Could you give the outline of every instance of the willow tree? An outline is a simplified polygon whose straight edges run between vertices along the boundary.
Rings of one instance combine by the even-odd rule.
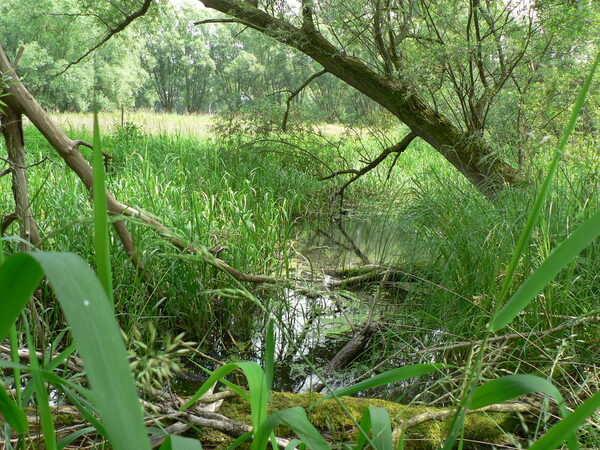
[[[510,8],[510,3],[474,0],[427,1],[419,0],[304,0],[300,3],[278,0],[241,1],[237,0],[199,0],[207,7],[224,13],[230,17],[205,20],[197,23],[237,23],[258,31],[307,55],[322,66],[322,72],[330,73],[390,111],[416,135],[438,151],[487,197],[493,197],[504,184],[513,182],[517,176],[515,170],[502,159],[485,134],[488,115],[497,95],[507,83],[513,82],[514,68],[529,61],[527,55],[536,32],[532,15]]]

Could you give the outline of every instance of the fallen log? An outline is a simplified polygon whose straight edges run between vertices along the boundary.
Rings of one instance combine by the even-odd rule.
[[[377,328],[377,323],[371,321],[367,321],[363,325],[352,337],[344,347],[334,356],[329,364],[324,370],[322,376],[323,378],[333,372],[343,369],[349,365],[358,355],[364,351],[371,337]],[[318,382],[311,388],[315,392],[320,392],[326,387],[322,382]]]

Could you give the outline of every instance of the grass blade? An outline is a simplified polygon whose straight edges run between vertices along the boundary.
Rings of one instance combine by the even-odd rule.
[[[555,425],[531,446],[529,450],[551,450],[557,448],[565,441],[568,436],[572,436],[577,430],[580,425],[589,417],[593,415],[600,407],[600,392],[596,392],[595,394],[579,406],[570,414]]]
[[[68,253],[57,253],[36,252],[24,255],[34,260],[42,267],[54,289],[69,324],[80,354],[83,359],[98,411],[112,444],[115,449],[150,449],[146,433],[142,411],[130,370],[126,352],[119,329],[103,288],[89,266],[79,256]]]
[[[94,431],[94,427],[86,427],[79,430],[69,434],[58,441],[57,446],[58,444],[58,449],[62,450],[62,449],[70,444],[82,436],[93,431]]]
[[[522,375],[511,375],[492,380],[478,387],[474,392],[470,407],[472,409],[478,409],[493,404],[501,403],[525,394],[537,392],[543,393],[551,397],[557,402],[558,406],[564,410],[564,398],[554,384],[545,379],[532,375],[520,374]]]
[[[569,237],[556,247],[539,268],[523,283],[490,323],[490,329],[495,332],[500,330],[510,323],[551,280],[578,254],[600,235],[600,210],[579,226]]]
[[[350,386],[336,390],[324,397],[321,401],[329,398],[348,395],[364,390],[395,382],[400,381],[440,370],[450,366],[443,364],[416,364],[394,369],[392,369]]]
[[[43,273],[41,268],[36,264],[25,254],[16,254],[5,261],[0,268],[0,290],[3,294],[0,304],[0,341],[4,340],[8,333],[31,296],[42,277]]]
[[[242,370],[247,379],[250,393],[250,400],[253,429],[257,429],[266,418],[267,414],[267,397],[268,391],[266,383],[266,378],[262,369],[259,365],[253,362],[240,362],[227,364],[216,370],[203,384],[190,399],[180,410],[185,410],[191,406],[219,380],[238,368]]]
[[[0,411],[4,417],[5,420],[19,433],[25,433],[28,429],[28,422],[25,414],[18,406],[8,395],[3,385],[0,383]]]
[[[385,408],[369,406],[371,407],[366,408],[361,423],[361,428],[364,433],[371,433],[372,437],[372,441],[376,449],[381,450],[393,450],[393,442],[391,422],[389,414]],[[366,436],[361,432],[357,441],[357,448],[364,448],[366,441]]]
[[[274,370],[275,362],[274,364],[275,348],[274,325],[274,319],[270,317],[268,324],[265,343],[264,364],[264,373],[265,373],[267,389],[270,390],[272,386],[272,383],[274,374]]]
[[[200,441],[193,439],[175,435],[169,435],[160,447],[160,450],[201,450],[202,448]]]
[[[268,417],[255,433],[252,445],[252,450],[265,448],[274,427],[280,424],[284,424],[294,431],[306,445],[311,450],[331,449],[329,445],[308,419],[303,408],[299,407],[288,408],[275,413]]]
[[[40,421],[44,438],[45,448],[49,450],[57,450],[56,436],[52,413],[49,404],[48,394],[46,388],[40,369],[39,362],[37,358],[36,350],[32,340],[27,320],[24,320],[26,334],[30,361],[32,381],[36,396]]]
[[[112,278],[110,260],[110,255],[108,226],[107,203],[105,193],[105,177],[98,119],[98,112],[95,106],[94,110],[93,141],[93,196],[94,218],[95,246],[95,258],[97,269],[98,277],[112,306],[114,304],[112,285]]]
[[[520,236],[507,269],[500,297],[503,301],[507,297],[508,291],[511,285],[512,279],[520,258],[528,242],[542,210],[546,198],[550,189],[552,181],[557,170],[559,162],[568,142],[570,136],[574,128],[578,116],[585,102],[586,96],[595,74],[596,69],[600,59],[600,54],[598,54],[595,59],[589,74],[586,78],[577,98],[569,120],[562,135],[551,162],[541,188],[537,196],[524,228]]]

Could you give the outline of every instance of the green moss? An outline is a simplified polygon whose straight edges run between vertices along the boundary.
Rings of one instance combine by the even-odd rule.
[[[268,414],[299,405],[305,409],[311,422],[333,444],[357,439],[357,430],[353,421],[360,422],[365,408],[369,406],[380,406],[388,411],[394,427],[398,426],[403,419],[407,419],[428,411],[443,411],[443,408],[434,408],[423,406],[408,406],[383,400],[347,397],[340,399],[352,417],[348,416],[336,400],[329,400],[314,404],[324,396],[314,393],[297,394],[273,392]],[[465,424],[465,440],[474,444],[466,443],[465,448],[485,448],[482,443],[499,444],[507,444],[511,442],[510,434],[518,431],[520,421],[513,415],[496,413],[490,414],[482,414],[468,415]],[[449,429],[451,418],[444,421],[428,421],[407,430],[405,440],[405,449],[436,449]],[[241,399],[235,398],[227,401],[221,408],[221,413],[237,421],[250,424],[250,409],[248,404]],[[277,427],[276,434],[281,437],[292,437],[294,432],[284,427]]]

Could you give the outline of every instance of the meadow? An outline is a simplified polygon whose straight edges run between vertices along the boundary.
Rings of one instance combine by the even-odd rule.
[[[492,204],[482,196],[438,154],[421,142],[414,142],[392,169],[390,160],[353,183],[346,192],[342,211],[334,195],[341,180],[318,181],[327,167],[342,167],[346,161],[382,150],[376,138],[348,139],[335,125],[327,135],[289,135],[285,143],[253,136],[216,136],[213,117],[129,116],[122,127],[117,116],[104,116],[103,149],[113,156],[106,168],[106,186],[122,200],[157,217],[185,242],[208,249],[220,248],[219,257],[242,272],[277,276],[283,283],[273,286],[242,284],[195,256],[185,256],[144,224],[131,219],[127,221],[145,266],[141,273],[133,267],[112,233],[110,243],[116,317],[128,341],[129,353],[140,362],[135,370],[140,383],[146,383],[164,368],[199,372],[198,365],[215,368],[224,362],[266,358],[264,335],[270,315],[294,322],[301,315],[300,328],[281,329],[274,367],[308,376],[311,370],[323,370],[332,351],[323,355],[323,347],[343,345],[350,330],[363,320],[375,320],[379,328],[368,345],[349,367],[329,378],[352,381],[398,366],[440,362],[461,367],[472,357],[470,344],[485,338],[485,327],[500,298],[508,264],[557,143],[552,138],[534,148],[523,169],[529,182],[507,187]],[[596,240],[561,272],[511,325],[505,337],[490,341],[481,368],[483,380],[521,371],[550,379],[574,406],[598,391],[598,295],[600,291],[600,243]],[[33,214],[40,229],[43,250],[77,252],[94,268],[93,214],[88,192],[31,125],[25,135],[30,163],[44,162],[28,170]],[[566,151],[530,242],[524,250],[511,283],[512,289],[522,283],[549,255],[553,248],[600,208],[600,160],[596,141],[577,135]],[[354,227],[351,238],[362,248],[373,247],[368,262],[404,274],[398,285],[386,277],[343,290],[346,314],[334,316],[321,305],[297,310],[296,281],[324,273],[354,270],[356,263],[341,257],[349,250],[331,237],[320,245],[339,258],[319,259],[307,238],[310,230],[327,230],[332,223],[362,224],[376,217],[386,223],[382,229]],[[459,370],[451,375],[425,377],[416,382],[371,390],[367,394],[408,404],[451,405],[459,400],[463,373]],[[65,320],[47,283],[43,283],[31,311],[36,348],[56,347]],[[320,313],[337,325],[316,336],[290,366],[291,342],[305,337]],[[67,125],[72,138],[92,140],[87,116],[59,115],[56,121]],[[8,177],[0,178],[1,210],[10,211],[12,202]],[[581,430],[582,442],[595,443],[599,429],[591,422]],[[7,255],[15,252],[19,241],[8,239],[4,245]],[[539,422],[532,436],[541,435],[551,422]],[[314,282],[311,288],[323,297],[328,289]],[[8,236],[19,233],[15,225],[4,232]]]

